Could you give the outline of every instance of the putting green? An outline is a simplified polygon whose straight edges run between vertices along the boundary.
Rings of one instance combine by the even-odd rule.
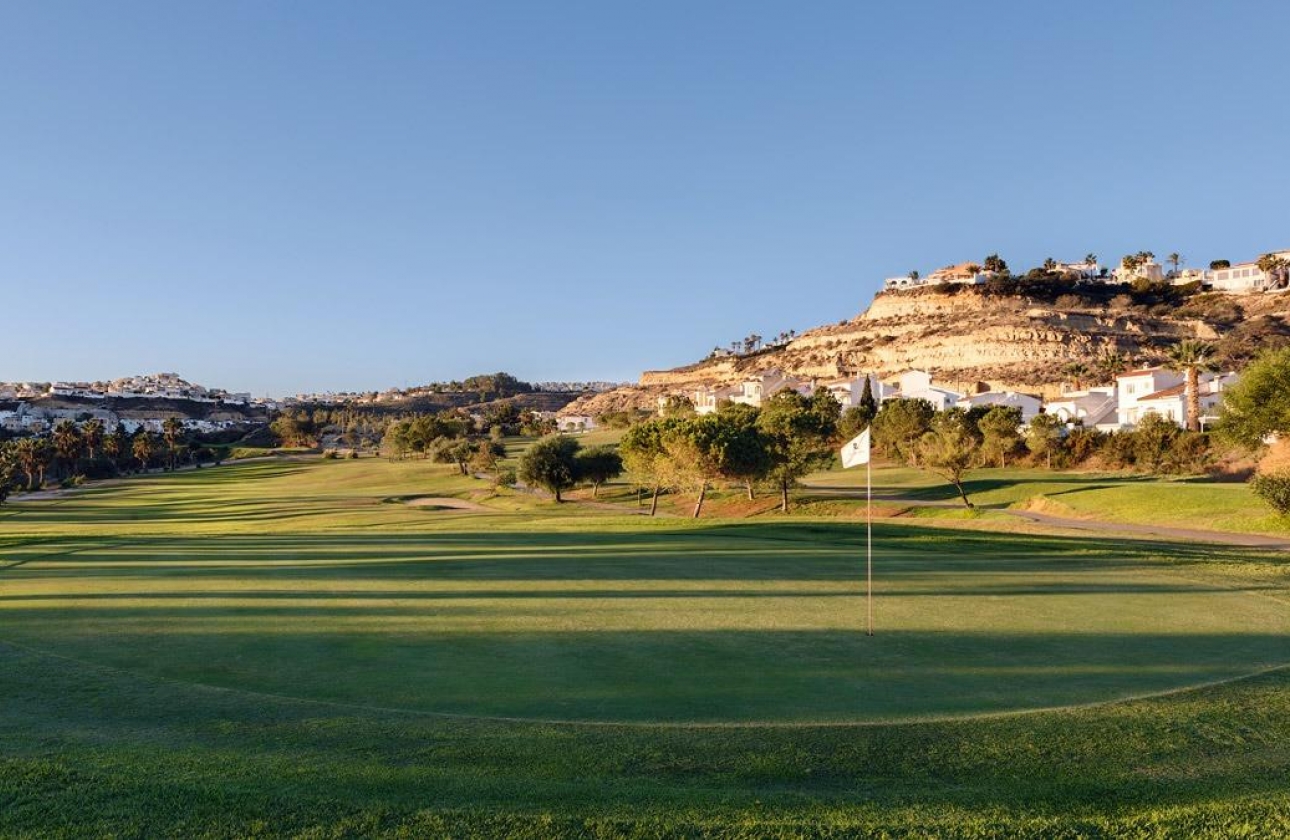
[[[136,674],[301,698],[439,713],[552,720],[644,723],[865,722],[998,713],[1099,702],[1225,680],[1289,662],[1290,605],[1261,594],[1192,580],[1144,550],[1096,540],[1010,537],[886,527],[877,532],[877,636],[865,636],[859,535],[854,526],[724,525],[706,527],[589,518],[576,528],[504,530],[495,516],[466,516],[437,533],[224,534],[217,539],[176,535],[89,537],[9,547],[0,580],[0,640]]]

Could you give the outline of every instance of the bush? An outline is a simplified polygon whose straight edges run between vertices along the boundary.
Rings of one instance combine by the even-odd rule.
[[[1268,504],[1280,515],[1290,514],[1290,471],[1283,470],[1278,472],[1256,474],[1249,482],[1250,489],[1260,498]]]

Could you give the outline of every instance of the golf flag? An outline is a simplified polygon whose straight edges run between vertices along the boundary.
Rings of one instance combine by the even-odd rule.
[[[870,431],[867,427],[860,435],[844,445],[841,454],[842,463],[844,468],[849,468],[868,464],[870,459]]]

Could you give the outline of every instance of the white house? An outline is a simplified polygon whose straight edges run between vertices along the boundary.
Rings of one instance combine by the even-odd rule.
[[[1042,411],[1042,402],[1037,396],[1010,391],[990,391],[967,396],[961,399],[957,405],[966,408],[988,406],[997,406],[1014,407],[1020,410],[1023,423],[1027,423]]]
[[[935,410],[940,411],[953,407],[962,399],[962,395],[956,392],[933,386],[931,374],[923,371],[910,370],[901,375],[898,380],[898,397],[905,399],[924,399],[931,403]]]
[[[780,371],[772,369],[752,376],[743,381],[736,392],[729,397],[732,402],[759,406],[767,399],[784,389],[792,389],[807,397],[813,395],[814,387],[811,382],[783,375]]]
[[[1046,413],[1057,417],[1067,425],[1076,423],[1106,431],[1118,429],[1118,390],[1116,385],[1091,388],[1085,390],[1064,392],[1059,399],[1049,401],[1045,406]]]
[[[1135,268],[1130,268],[1122,264],[1112,273],[1118,283],[1130,283],[1137,279],[1144,279],[1154,282],[1162,282],[1164,278],[1163,267],[1152,258],[1150,258]]]
[[[729,386],[725,387],[705,387],[697,389],[690,395],[697,414],[702,415],[715,413],[723,401],[733,401],[734,395],[743,393],[741,388]]]
[[[1091,282],[1103,280],[1103,267],[1095,261],[1083,261],[1076,263],[1057,262],[1052,269],[1059,273],[1073,276],[1081,282]]]
[[[1140,410],[1139,419],[1147,413],[1153,413],[1186,427],[1188,420],[1188,412],[1185,383],[1169,387],[1139,399],[1138,404]],[[1235,372],[1226,374],[1202,374],[1199,383],[1199,397],[1201,412],[1199,423],[1203,428],[1213,422],[1217,417],[1218,409],[1223,397],[1223,392],[1237,380]]]
[[[974,285],[985,283],[991,275],[982,269],[980,265],[970,262],[966,262],[944,267],[933,272],[927,277],[927,284],[931,285],[950,284],[956,283]]]
[[[824,383],[823,387],[830,391],[844,409],[859,406],[864,394],[866,381],[868,381],[875,403],[880,405],[883,401],[896,394],[896,388],[880,381],[876,374],[868,373],[854,378],[842,379]]]
[[[1183,376],[1179,373],[1158,367],[1129,371],[1117,377],[1117,422],[1120,427],[1133,427],[1145,413],[1156,411],[1157,405],[1141,405],[1142,400],[1184,383]]]
[[[564,415],[556,418],[557,430],[561,432],[581,432],[594,430],[597,426],[594,418],[588,415]]]
[[[1262,270],[1255,261],[1241,263],[1225,268],[1209,270],[1205,283],[1215,291],[1239,294],[1276,290],[1280,287],[1282,278],[1272,276]],[[1290,251],[1273,252],[1273,256],[1290,260]]]

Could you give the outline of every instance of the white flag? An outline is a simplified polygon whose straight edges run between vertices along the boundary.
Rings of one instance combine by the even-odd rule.
[[[870,459],[870,431],[867,427],[860,435],[844,445],[841,454],[842,463],[844,468],[849,468],[868,464]]]

